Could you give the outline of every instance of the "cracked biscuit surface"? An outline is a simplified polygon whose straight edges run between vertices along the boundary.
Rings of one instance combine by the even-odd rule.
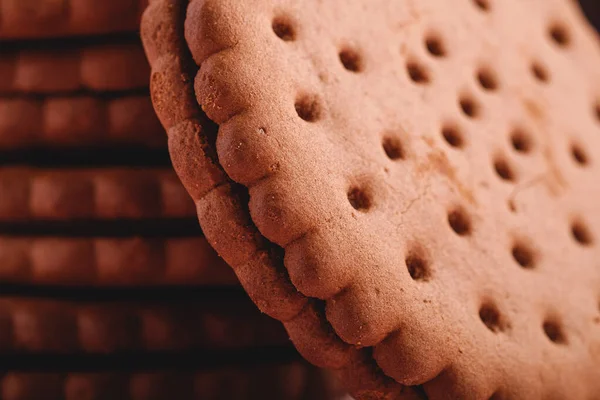
[[[249,294],[263,311],[283,322],[298,349],[312,363],[339,370],[357,397],[382,398],[426,395],[430,398],[592,398],[600,389],[600,271],[598,267],[600,224],[600,79],[599,41],[573,2],[563,0],[357,1],[307,1],[265,0],[251,3],[209,0],[154,0],[144,16],[142,34],[152,69],[151,88],[154,106],[169,135],[170,150],[177,172],[195,201],[206,238],[234,270]]]

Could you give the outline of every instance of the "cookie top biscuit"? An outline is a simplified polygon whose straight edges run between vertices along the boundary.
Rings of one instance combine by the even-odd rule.
[[[264,310],[283,321],[305,358],[336,369],[356,362],[349,354],[360,348],[379,368],[375,373],[405,385],[421,385],[430,398],[503,398],[512,396],[586,398],[600,391],[600,271],[598,267],[600,224],[600,55],[598,40],[573,2],[562,0],[524,2],[515,0],[301,2],[267,0],[246,4],[234,1],[194,0],[185,8],[179,1],[156,0],[145,16],[143,36],[153,71],[152,92],[155,107],[170,136],[172,157],[180,176],[197,203],[200,220],[210,242],[232,266],[255,301]],[[219,126],[216,140],[203,118],[198,106]],[[310,329],[293,322],[298,319],[318,321]],[[283,248],[283,259],[266,250]],[[273,290],[263,290],[265,279]]]

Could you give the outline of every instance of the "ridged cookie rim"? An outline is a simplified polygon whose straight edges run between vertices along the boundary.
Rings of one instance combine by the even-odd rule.
[[[197,134],[203,130],[201,121],[206,119],[196,101],[193,87],[194,77],[186,70],[192,62],[183,34],[183,24],[180,19],[184,17],[187,2],[180,0],[152,0],[142,17],[142,39],[151,68],[151,82],[150,89],[155,109],[170,139],[173,132],[186,129]],[[318,353],[329,345],[322,348],[302,349],[313,353],[309,356],[302,354],[312,362],[320,366],[336,369],[352,393],[358,398],[382,399],[403,398],[420,398],[420,393],[412,388],[400,385],[378,369],[368,349],[357,349],[341,340],[334,332],[324,315],[314,309],[313,299],[296,293],[306,303],[291,315],[270,315],[283,322],[293,339],[293,329],[305,330],[308,323],[318,327],[316,332],[321,338],[342,347],[336,353],[344,353],[331,366]],[[203,162],[213,166],[218,177],[215,183],[213,171],[199,171],[201,175],[206,174],[211,187],[196,188],[200,183],[186,181],[186,175],[176,168],[178,174],[192,197],[197,204],[215,192],[232,190],[239,185],[231,180],[219,164],[217,159],[206,155]],[[164,74],[170,67],[177,72],[176,80],[170,79],[176,86],[165,90],[155,78],[159,74]],[[248,210],[238,206],[235,212],[243,215],[241,223],[252,224],[251,228],[259,238],[258,243],[269,243],[258,231],[251,219]],[[250,246],[256,258],[260,259],[264,249],[255,244]],[[214,246],[209,227],[203,227],[210,244]],[[237,203],[236,196],[227,193],[223,196],[232,203]],[[234,268],[244,287],[244,277]],[[287,275],[285,283],[296,289]],[[202,223],[202,213],[199,209],[199,217]],[[244,263],[252,263],[252,260],[245,259]],[[167,104],[164,104],[163,97],[167,97]],[[230,243],[236,245],[235,239]],[[169,99],[176,104],[168,103]]]

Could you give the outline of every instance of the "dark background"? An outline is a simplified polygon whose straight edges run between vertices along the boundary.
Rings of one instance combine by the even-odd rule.
[[[600,31],[600,0],[579,0],[585,12],[592,23],[596,28],[596,29]]]

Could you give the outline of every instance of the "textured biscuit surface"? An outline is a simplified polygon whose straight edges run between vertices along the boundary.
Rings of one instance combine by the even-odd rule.
[[[18,237],[2,236],[0,240],[0,280],[5,283],[102,286],[179,285],[233,286],[239,284],[232,272],[216,254],[204,238],[184,238],[162,239],[134,238],[66,238]]]
[[[245,299],[219,299],[212,303],[190,299],[149,303],[135,302],[86,303],[38,299],[30,300],[15,298],[5,298],[0,301],[0,352],[7,354],[16,353],[55,353],[66,354],[87,353],[102,354],[129,351],[137,352],[229,349],[256,346],[269,346],[284,345],[289,341],[277,322],[261,314]]]
[[[0,169],[0,221],[68,220],[77,219],[131,219],[154,218],[180,218],[194,215],[194,205],[172,171],[165,169],[146,170],[122,168],[90,169],[42,169],[7,167]]]
[[[0,149],[14,149],[41,145],[59,147],[93,145],[132,144],[156,147],[164,145],[164,134],[152,110],[152,106],[148,96],[136,95],[108,99],[90,96],[62,96],[35,98],[24,96],[0,98]]]
[[[106,400],[218,400],[222,399],[239,400],[251,400],[255,399],[270,400],[336,400],[337,391],[331,380],[304,364],[296,362],[282,364],[259,366],[254,365],[195,371],[187,367],[180,372],[145,372],[141,371],[102,373],[29,373],[7,372],[1,378],[1,395],[4,400],[79,400],[83,399]]]
[[[37,38],[100,34],[127,31],[134,31],[138,29],[140,15],[149,0],[4,0],[0,0],[0,39],[31,38]]]
[[[37,94],[80,91],[84,90],[99,92],[138,89],[147,87],[149,71],[147,63],[140,43],[136,41],[126,42],[119,41],[113,44],[89,45],[83,45],[78,48],[25,49],[0,54],[0,93],[4,94],[25,93]]]
[[[180,177],[196,201],[200,220],[209,241],[235,270],[251,296],[263,310],[284,321],[295,344],[309,360],[335,369],[353,363],[352,348],[369,348],[382,373],[405,385],[420,384],[430,398],[593,398],[600,390],[600,271],[598,267],[600,224],[600,44],[573,3],[567,0],[353,1],[307,1],[265,0],[248,4],[234,1],[192,0],[188,6],[177,0],[155,0],[145,14],[142,35],[151,64],[153,104],[169,133],[172,156]],[[215,147],[204,145],[211,137],[198,106],[220,126]],[[284,271],[280,259],[261,250],[277,246],[284,249]],[[238,193],[231,179],[249,190],[249,200]],[[325,315],[318,312],[313,299],[324,301]],[[200,70],[189,64],[188,50]],[[202,166],[203,180],[194,174]],[[357,392],[368,385],[359,381]]]

